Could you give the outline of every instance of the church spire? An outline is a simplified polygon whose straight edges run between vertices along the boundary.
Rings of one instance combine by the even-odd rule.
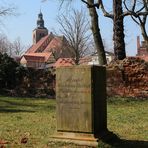
[[[40,9],[40,13],[38,15],[37,24],[37,28],[45,28],[44,25],[43,15]]]
[[[43,37],[47,35],[48,35],[48,30],[45,26],[44,28],[44,25],[43,15],[40,9],[40,14],[39,12],[37,22],[37,26],[33,31],[33,44],[35,44]]]

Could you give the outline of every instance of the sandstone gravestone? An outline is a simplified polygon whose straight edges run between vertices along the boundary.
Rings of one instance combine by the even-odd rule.
[[[74,142],[81,144],[87,143],[90,144],[96,144],[97,141],[101,133],[105,132],[107,127],[107,120],[106,97],[106,71],[105,67],[97,66],[74,66],[70,67],[62,67],[57,69],[56,74],[56,90],[57,112],[57,134],[53,137],[60,140],[64,139],[67,140],[71,140]]]

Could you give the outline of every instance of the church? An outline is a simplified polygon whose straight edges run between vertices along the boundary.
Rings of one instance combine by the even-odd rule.
[[[48,29],[44,26],[44,21],[42,12],[38,13],[37,26],[33,31],[33,42],[32,46],[28,49],[22,57],[20,61],[20,62],[24,67],[28,67],[38,69],[46,69],[52,67],[53,67],[54,63],[60,58],[74,58],[74,53],[71,49],[68,43],[68,42],[64,36],[58,36],[53,34],[52,32],[48,33]]]

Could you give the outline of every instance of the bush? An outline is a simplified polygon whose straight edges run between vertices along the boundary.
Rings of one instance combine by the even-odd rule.
[[[21,66],[5,53],[6,54],[1,54],[0,52],[0,88],[1,90],[10,89],[14,89],[16,86],[17,85],[19,84],[22,78],[25,73],[24,71],[26,70]]]
[[[1,54],[0,52],[0,94],[3,95],[18,96],[41,97],[46,97],[55,96],[55,94],[53,86],[55,78],[54,74],[50,71],[44,70],[37,70],[30,68],[26,68],[22,67],[19,63],[16,62],[10,57],[6,54]]]

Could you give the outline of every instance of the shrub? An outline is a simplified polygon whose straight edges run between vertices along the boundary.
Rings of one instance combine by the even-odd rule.
[[[1,54],[0,52],[0,88],[1,90],[10,89],[14,89],[16,86],[17,85],[21,82],[20,81],[25,73],[26,73],[24,68],[21,66],[5,53],[6,54]]]

